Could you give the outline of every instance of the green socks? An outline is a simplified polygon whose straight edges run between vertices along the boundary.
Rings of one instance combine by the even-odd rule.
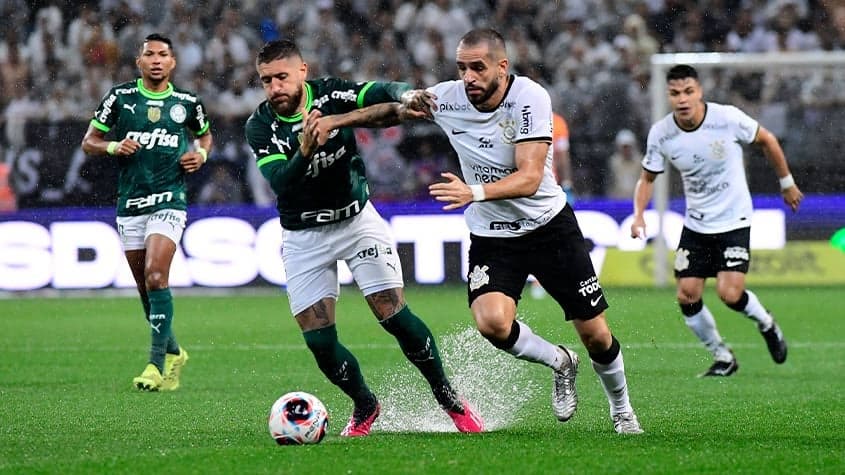
[[[366,384],[357,361],[348,349],[339,342],[335,325],[324,328],[302,332],[306,344],[313,354],[320,369],[332,383],[337,386],[352,399],[356,408],[363,407],[369,407],[375,404],[375,397]]]
[[[171,292],[169,288],[164,289],[150,290],[148,294],[150,309],[148,316],[148,320],[151,328],[152,342],[150,354],[150,363],[155,365],[164,375],[164,366],[165,354],[168,349],[168,343],[172,338],[172,334],[171,329],[173,317],[173,305]]]
[[[444,372],[441,359],[433,336],[426,324],[411,311],[407,305],[400,312],[380,322],[383,328],[397,339],[400,347],[407,359],[416,366],[428,382],[440,406],[449,410],[462,408],[455,391],[451,386]]]
[[[166,353],[178,355],[180,352],[180,348],[176,340],[171,325],[170,337],[167,342]],[[150,304],[149,299],[146,295],[141,297],[142,307],[143,305],[145,319],[149,322],[150,308]]]

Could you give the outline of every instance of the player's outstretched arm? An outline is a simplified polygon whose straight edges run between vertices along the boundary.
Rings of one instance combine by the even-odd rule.
[[[646,226],[644,218],[645,209],[650,201],[653,194],[654,181],[658,175],[647,170],[643,170],[636,184],[633,198],[634,204],[634,215],[631,227],[631,237],[645,239],[646,233]]]
[[[338,129],[346,127],[363,127],[372,128],[391,127],[400,123],[400,103],[381,103],[354,110],[346,113],[316,117],[313,124],[315,137],[319,145],[324,145],[328,139],[332,131]]]

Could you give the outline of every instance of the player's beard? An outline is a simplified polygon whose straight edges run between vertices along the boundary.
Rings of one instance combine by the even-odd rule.
[[[498,89],[500,84],[498,78],[494,78],[491,82],[488,87],[484,88],[476,86],[472,89],[476,90],[481,89],[481,95],[471,95],[469,87],[465,85],[465,91],[471,103],[476,106],[482,105],[492,97]]]
[[[279,115],[285,117],[290,117],[296,114],[303,95],[303,88],[301,84],[295,93],[288,96],[284,95],[280,95],[270,98],[270,102],[275,112]]]

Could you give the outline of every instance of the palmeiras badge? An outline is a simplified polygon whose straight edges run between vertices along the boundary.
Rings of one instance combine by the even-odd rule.
[[[185,107],[181,104],[176,104],[170,108],[169,114],[171,119],[176,123],[180,124],[184,122],[187,115]]]
[[[149,107],[147,110],[147,115],[148,119],[152,122],[156,122],[160,120],[161,116],[161,109],[157,107]]]

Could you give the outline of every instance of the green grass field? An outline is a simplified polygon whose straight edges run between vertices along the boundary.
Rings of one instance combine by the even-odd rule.
[[[623,437],[613,432],[604,395],[584,350],[552,301],[523,299],[520,316],[550,341],[571,343],[583,357],[578,382],[580,405],[575,417],[565,425],[556,421],[550,407],[551,370],[497,352],[473,330],[462,287],[413,287],[406,290],[411,307],[428,322],[438,339],[450,376],[486,418],[490,432],[473,435],[457,434],[390,336],[381,330],[355,289],[344,288],[338,309],[340,338],[357,355],[369,383],[382,400],[383,412],[370,437],[351,440],[337,437],[351,410],[350,401],[320,374],[291,317],[283,293],[229,296],[191,296],[177,289],[175,331],[192,357],[183,374],[181,390],[171,393],[139,393],[130,384],[146,363],[149,334],[136,298],[0,298],[0,473],[261,473],[324,474],[439,473],[459,474],[640,473],[845,473],[845,329],[841,288],[755,288],[763,303],[774,311],[790,343],[788,362],[775,366],[753,324],[723,306],[710,288],[705,296],[727,341],[734,347],[741,367],[737,374],[727,379],[697,379],[711,360],[684,325],[671,290],[607,289],[610,324],[623,346],[632,400],[646,434]],[[329,436],[318,446],[277,447],[267,432],[266,415],[275,398],[292,389],[318,394],[330,410]]]

